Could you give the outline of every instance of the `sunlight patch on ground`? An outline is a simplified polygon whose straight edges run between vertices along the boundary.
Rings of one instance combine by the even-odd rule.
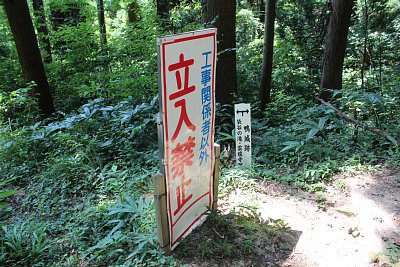
[[[312,194],[307,197],[286,194],[282,195],[266,194],[259,192],[237,189],[229,194],[225,194],[225,199],[220,202],[226,212],[238,210],[242,207],[253,207],[263,220],[274,219],[282,219],[289,225],[292,230],[299,231],[301,234],[297,244],[292,253],[281,266],[373,266],[374,262],[379,260],[379,264],[386,262],[385,254],[385,241],[394,236],[400,236],[400,231],[392,220],[396,210],[393,209],[393,199],[389,198],[393,193],[396,197],[399,187],[393,191],[381,191],[381,187],[391,190],[391,185],[373,175],[367,173],[346,177],[349,192],[345,193],[334,186],[329,186],[331,191],[331,205],[324,211],[320,209]]]

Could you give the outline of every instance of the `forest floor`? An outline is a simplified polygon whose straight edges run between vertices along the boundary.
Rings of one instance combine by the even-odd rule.
[[[183,263],[192,266],[305,266],[339,266],[344,267],[363,266],[399,266],[400,260],[400,171],[383,169],[373,172],[358,172],[336,175],[332,184],[327,186],[323,194],[308,193],[280,183],[269,181],[257,182],[256,189],[250,194],[239,189],[225,195],[219,203],[219,208],[227,223],[232,223],[232,227],[221,228],[215,225],[216,220],[209,220],[193,233],[188,245],[193,247],[193,253],[185,254],[179,246],[174,254]],[[245,232],[246,224],[241,221],[242,227],[233,226],[234,218],[231,211],[238,207],[246,207],[246,205],[256,206],[259,219],[255,224],[276,225],[264,234],[259,230]],[[229,248],[229,244],[240,247],[249,246],[250,250]],[[240,229],[232,235],[232,228]],[[232,243],[225,238],[233,239]]]

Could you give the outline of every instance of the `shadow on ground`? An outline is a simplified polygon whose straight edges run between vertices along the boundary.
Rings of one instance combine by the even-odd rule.
[[[231,213],[224,215],[212,213],[207,220],[202,226],[195,229],[192,234],[179,245],[172,255],[182,263],[191,266],[281,266],[284,261],[290,256],[303,232],[291,230],[289,226],[279,219],[277,220],[270,219],[264,220],[257,215],[253,210],[244,210],[239,213]]]

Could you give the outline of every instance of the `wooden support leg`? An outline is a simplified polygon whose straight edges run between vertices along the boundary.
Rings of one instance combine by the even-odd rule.
[[[156,212],[157,226],[158,235],[160,247],[166,254],[170,254],[169,230],[168,223],[167,212],[166,197],[166,193],[165,180],[162,174],[158,173],[152,177],[153,184],[154,188],[154,196]]]
[[[215,159],[214,168],[213,187],[213,205],[212,209],[215,211],[217,210],[218,206],[218,188],[220,169],[220,145],[215,143],[214,145]]]

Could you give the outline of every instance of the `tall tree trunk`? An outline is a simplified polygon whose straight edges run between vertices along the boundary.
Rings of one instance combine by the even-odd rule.
[[[44,63],[48,63],[52,62],[52,54],[50,41],[47,23],[44,9],[43,0],[33,0],[32,2],[34,11],[34,15],[36,19],[37,26],[37,30],[39,34],[38,38],[41,45],[43,50],[45,50],[46,54],[44,58]]]
[[[106,29],[105,19],[104,6],[104,1],[102,0],[97,0],[98,15],[98,19],[100,32],[100,43],[103,49],[105,48],[107,44]]]
[[[203,10],[203,15],[202,17],[203,23],[211,23],[213,27],[216,27],[218,31],[217,35],[218,41],[218,57],[216,75],[216,100],[222,104],[232,103],[234,98],[234,94],[237,90],[236,71],[236,38],[235,34],[236,16],[236,0],[207,0],[204,1],[206,5]]]
[[[260,92],[260,101],[261,99],[260,108],[261,112],[264,112],[267,104],[271,102],[271,94],[272,76],[273,54],[274,31],[276,0],[267,0],[266,3],[265,23],[264,36],[264,45],[263,60],[261,77]]]
[[[29,9],[26,0],[3,0],[4,8],[15,42],[19,59],[24,77],[27,83],[33,81],[37,84],[34,88],[34,94],[38,97],[41,114],[43,118],[48,116],[55,111],[49,86],[45,72],[33,25],[32,20],[29,13]]]
[[[260,12],[259,17],[261,23],[265,23],[265,9],[266,5],[265,0],[260,0],[259,11]]]
[[[327,39],[326,39],[320,88],[320,98],[328,102],[332,97],[333,93],[331,89],[338,89],[342,88],[342,73],[348,32],[350,24],[350,19],[354,2],[354,0],[333,0],[332,7],[332,11],[328,27]]]

